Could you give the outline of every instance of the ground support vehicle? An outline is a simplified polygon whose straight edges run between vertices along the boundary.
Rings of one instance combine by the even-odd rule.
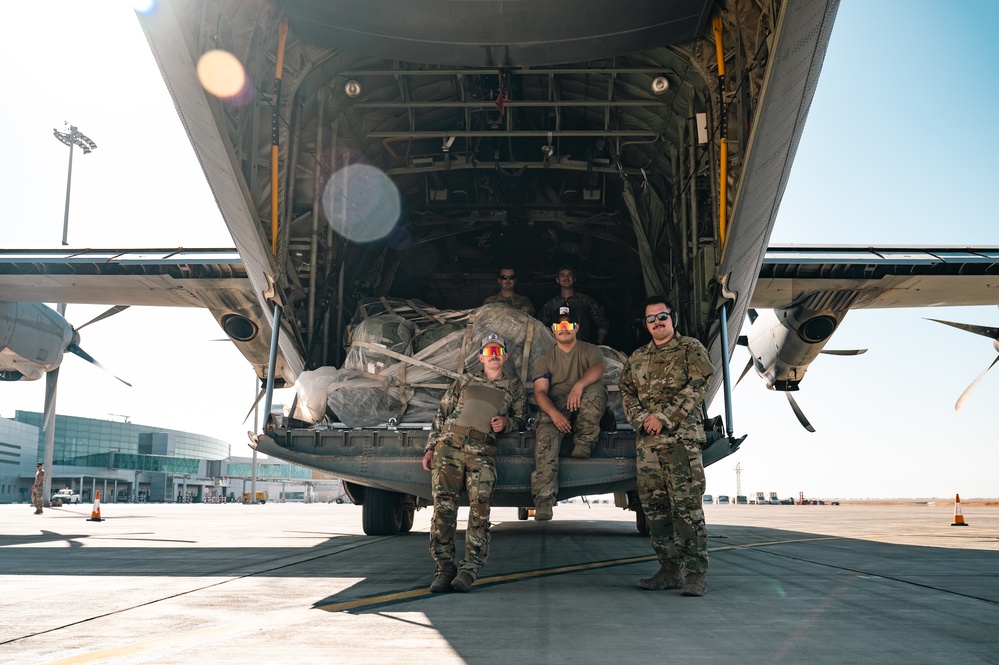
[[[59,490],[51,496],[51,501],[52,505],[74,504],[78,504],[81,502],[81,498],[80,494],[68,488]]]

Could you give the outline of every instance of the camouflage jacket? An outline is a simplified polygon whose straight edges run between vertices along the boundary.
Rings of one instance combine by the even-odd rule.
[[[584,294],[577,293],[567,298],[558,296],[550,300],[542,306],[537,318],[548,326],[555,322],[558,307],[567,302],[572,309],[579,315],[577,339],[596,344],[598,340],[598,333],[601,329],[605,332],[609,330],[609,322],[601,305],[593,298]]]
[[[699,407],[705,396],[714,371],[704,346],[694,338],[678,336],[659,347],[652,341],[635,351],[624,365],[619,383],[624,412],[635,432],[642,433],[642,426],[648,415],[655,415],[664,425],[662,434],[677,436],[695,436],[703,439],[703,428]]]
[[[504,432],[519,431],[524,427],[526,415],[526,391],[519,377],[505,375],[492,382],[488,382],[483,371],[476,374],[463,374],[451,384],[440,401],[440,406],[431,427],[431,431],[425,447],[425,451],[434,449],[446,425],[456,422],[461,412],[464,388],[472,381],[481,381],[501,390],[506,394],[499,415],[505,415],[508,419]]]
[[[526,306],[526,313],[531,316],[535,316],[535,309],[530,299],[525,296],[516,293],[507,299],[500,294],[487,297],[483,302],[483,304],[501,303],[513,308],[523,310]]]

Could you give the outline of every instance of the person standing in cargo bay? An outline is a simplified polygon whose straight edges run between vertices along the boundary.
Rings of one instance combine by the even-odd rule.
[[[535,316],[535,309],[529,298],[514,292],[517,278],[514,268],[504,267],[499,269],[497,280],[500,286],[500,293],[487,297],[482,304],[501,303],[516,309],[520,309],[531,316]]]
[[[660,570],[651,577],[638,582],[639,588],[646,590],[682,589],[683,596],[702,596],[706,590],[705,576],[708,566],[707,533],[702,503],[705,478],[701,449],[706,440],[701,417],[701,407],[714,371],[704,346],[696,339],[678,335],[675,330],[676,316],[671,302],[661,295],[646,300],[645,323],[653,341],[633,352],[623,368],[619,384],[624,412],[637,434],[636,447],[637,490],[646,518],[652,544],[660,564]]]
[[[555,315],[561,305],[568,304],[578,315],[578,323],[577,340],[603,345],[610,325],[602,306],[590,296],[575,291],[576,277],[575,269],[568,265],[563,265],[559,269],[555,279],[560,288],[560,294],[543,305],[537,317],[541,321],[549,326],[557,320]]]
[[[450,386],[441,400],[438,412],[432,424],[423,460],[423,468],[432,472],[432,488],[434,500],[434,513],[430,537],[430,552],[436,564],[434,580],[430,587],[430,592],[469,591],[488,556],[490,540],[490,501],[496,482],[496,434],[521,430],[525,422],[526,408],[526,392],[520,378],[503,375],[503,366],[507,358],[505,341],[498,334],[489,334],[483,339],[479,359],[485,369],[476,375],[462,374]],[[458,567],[455,563],[455,541],[459,497],[464,486],[469,500],[469,514],[465,537],[465,556]]]
[[[601,381],[605,370],[603,354],[597,346],[577,340],[577,313],[566,303],[557,309],[556,320],[551,326],[556,338],[556,347],[536,361],[533,371],[533,395],[540,410],[535,423],[535,469],[530,479],[535,508],[535,520],[551,520],[558,487],[559,450],[564,434],[573,432],[572,458],[589,458],[600,436],[600,420],[606,408],[606,391]]]

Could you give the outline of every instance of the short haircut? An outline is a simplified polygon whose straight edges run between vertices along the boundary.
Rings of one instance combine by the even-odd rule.
[[[516,275],[516,270],[514,267],[507,265],[503,265],[497,268],[497,277],[499,277],[502,273],[502,271],[506,270],[510,270],[514,272]]]
[[[646,299],[642,309],[643,313],[648,306],[659,304],[663,304],[672,312],[674,309],[672,302],[664,296],[660,295],[653,295]]]

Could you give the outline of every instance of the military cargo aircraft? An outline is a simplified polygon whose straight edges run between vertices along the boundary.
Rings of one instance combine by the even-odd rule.
[[[53,258],[71,265],[72,280],[25,280],[25,275],[50,273],[45,261],[12,258],[0,291],[2,300],[148,304],[160,297],[208,308],[262,379],[276,386],[293,384],[304,370],[343,363],[345,332],[363,299],[417,301],[448,312],[472,309],[497,290],[496,269],[515,266],[518,291],[542,303],[562,263],[585,270],[586,292],[604,303],[613,325],[606,343],[627,352],[642,342],[636,315],[646,295],[665,292],[675,303],[683,333],[703,340],[719,370],[708,399],[729,388],[728,361],[748,312],[766,309],[745,341],[767,386],[790,395],[849,310],[856,307],[995,304],[998,251],[990,248],[777,248],[766,250],[823,61],[838,3],[833,0],[784,2],[640,1],[627,5],[596,0],[575,3],[429,0],[314,3],[303,0],[164,0],[139,19],[238,251],[238,258],[179,256]],[[427,432],[393,425],[356,431],[333,423],[324,428],[277,427],[253,438],[259,451],[342,476],[371,533],[397,533],[411,527],[413,510],[430,499],[429,478],[413,462]],[[633,433],[625,427],[606,432],[595,460],[564,464],[561,497],[634,489]],[[498,505],[529,506],[524,475],[532,464],[530,432],[503,441]],[[742,440],[730,429],[731,418],[710,420],[705,459],[709,464],[734,452]],[[114,292],[112,278],[142,292]]]

